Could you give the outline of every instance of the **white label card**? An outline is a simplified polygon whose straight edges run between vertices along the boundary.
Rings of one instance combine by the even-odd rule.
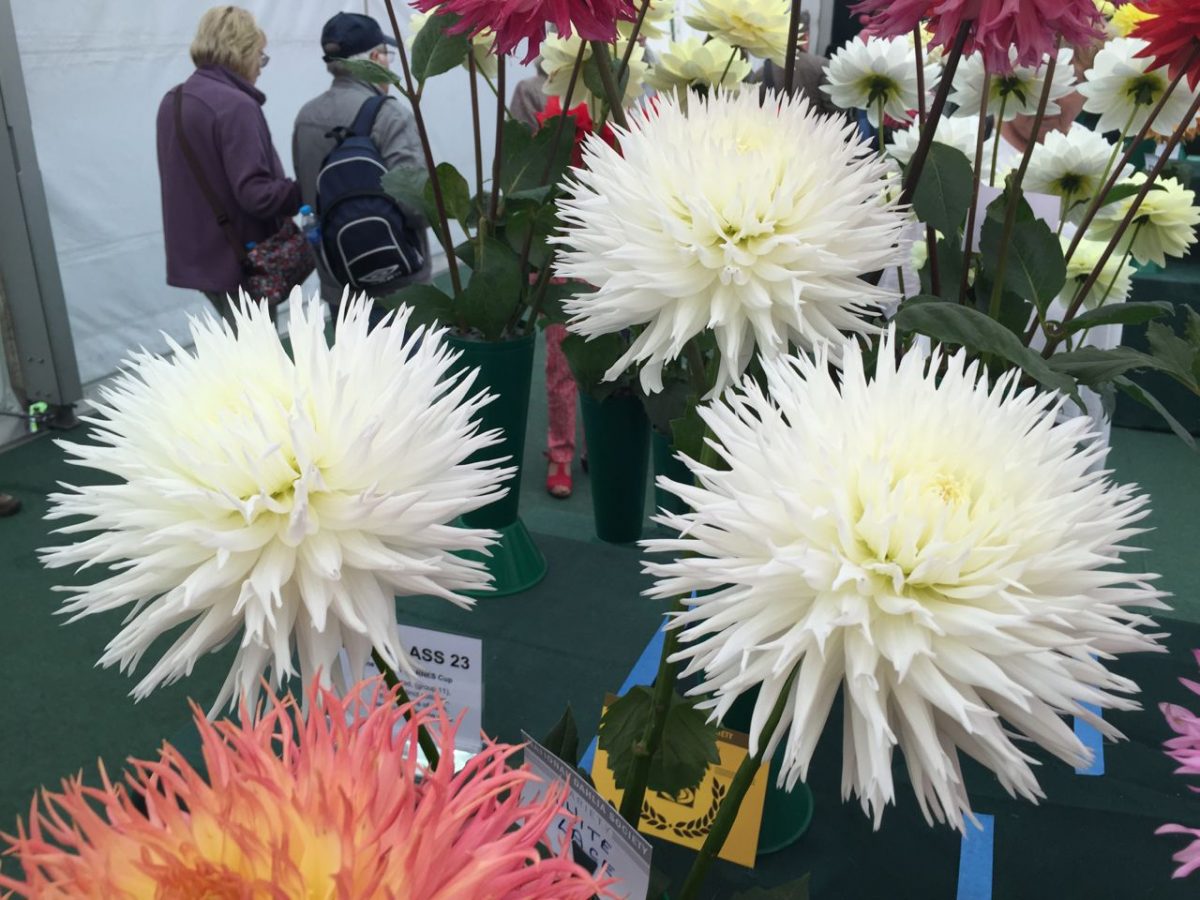
[[[463,718],[456,735],[456,749],[473,754],[482,749],[483,665],[482,641],[476,638],[399,624],[399,634],[410,663],[416,673],[416,679],[401,669],[397,674],[409,696],[423,709],[432,701],[427,696],[424,702],[418,701],[419,695],[440,695],[451,722],[463,713]],[[373,662],[368,661],[366,675],[371,678],[379,673]]]
[[[527,784],[522,793],[522,801],[528,803],[544,795],[552,782],[566,782],[569,788],[566,807],[568,813],[578,819],[570,836],[576,861],[594,871],[621,880],[610,889],[619,897],[644,900],[649,890],[652,848],[649,842],[640,834],[570,766],[538,743],[526,733],[521,732],[526,745],[524,753],[525,762],[540,781]],[[551,825],[549,835],[554,850],[560,850],[567,835],[567,816],[560,816]]]

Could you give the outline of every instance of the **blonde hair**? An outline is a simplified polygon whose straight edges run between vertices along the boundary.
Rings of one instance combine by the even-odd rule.
[[[241,76],[250,79],[257,75],[260,67],[260,56],[266,44],[266,38],[250,12],[235,6],[222,6],[209,9],[201,18],[189,52],[195,66],[212,65],[222,66]]]

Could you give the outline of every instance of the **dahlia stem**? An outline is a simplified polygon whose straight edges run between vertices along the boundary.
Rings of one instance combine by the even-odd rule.
[[[784,89],[786,96],[793,97],[795,89],[795,77],[799,47],[801,8],[801,0],[792,0],[788,30],[787,55],[784,76]]]
[[[995,187],[999,152],[1001,141],[1004,118],[1008,97],[1007,93],[1002,94],[1000,107],[995,124],[995,135],[993,145],[993,155],[990,166],[989,187]],[[984,88],[985,87],[983,108],[986,112],[986,100],[990,85],[987,75],[985,74]],[[981,112],[981,118],[985,117],[985,112]]]
[[[1118,141],[1114,147],[1099,183],[1101,187],[1107,184],[1119,156],[1123,149],[1130,130],[1137,114],[1139,104],[1135,102],[1128,119],[1122,130]]]
[[[732,52],[717,83],[716,88],[719,89],[724,87],[725,79],[729,72],[733,62],[737,57],[739,51],[738,47],[734,47]]]
[[[791,672],[761,733],[757,752],[746,757],[740,765],[730,785],[728,793],[721,802],[714,822],[686,879],[679,895],[679,900],[695,900],[712,865],[724,844],[740,810],[742,802],[762,764],[766,749],[770,744],[788,703],[791,698],[792,688],[798,672],[798,667]]]
[[[1025,149],[1018,169],[1011,184],[1011,195],[1005,209],[1005,218],[999,248],[993,288],[989,304],[989,316],[996,321],[999,317],[1003,294],[1004,276],[1008,260],[1010,244],[1022,195],[1020,191],[1036,145],[1039,141],[1040,131],[1048,106],[1058,59],[1057,47],[1061,44],[1061,37],[1046,66],[1045,81],[1031,129],[1031,138]]]
[[[389,667],[378,650],[372,649],[372,659],[379,670],[387,686],[396,693],[397,704],[401,706],[410,705],[411,701],[402,683],[393,669]],[[424,725],[419,724],[417,734],[420,747],[425,756],[430,769],[436,769],[440,761],[440,756],[436,743]],[[405,712],[405,719],[412,720],[411,712]]]
[[[618,85],[628,70],[633,51],[639,37],[652,0],[644,0],[639,11],[617,71],[617,79]],[[586,42],[581,41],[582,46],[586,46]]]
[[[503,97],[497,90],[496,86],[486,74],[481,73],[484,81],[492,92],[493,96],[499,98],[503,103]],[[510,109],[505,103],[505,112],[508,118],[513,119],[517,119]]]
[[[506,76],[506,56],[498,55],[497,86],[496,128],[493,165],[492,188],[489,204],[488,222],[494,232],[499,213],[500,186],[503,162],[503,139],[506,108],[504,100]]]
[[[393,31],[402,70],[429,177],[438,218],[437,231],[446,256],[454,298],[458,298],[463,291],[442,189],[436,172],[436,165],[428,131],[422,111],[420,98],[412,74],[405,45],[398,22],[392,0],[384,0]]]
[[[886,156],[885,143],[886,97],[881,94],[878,103],[878,122],[877,135],[878,155],[883,160]]]
[[[475,158],[476,190],[476,197],[483,198],[483,166],[481,124],[478,85],[478,73],[473,51],[468,56],[469,81]]]
[[[986,143],[987,110],[991,75],[985,68],[979,118],[976,137],[975,162],[973,169],[972,195],[967,218],[962,269],[960,282],[959,303],[965,305],[969,284],[969,274],[971,270],[975,226],[977,219],[977,211],[982,180],[983,154]]]
[[[1104,200],[1120,180],[1120,175],[1150,131],[1151,126],[1191,67],[1200,59],[1200,44],[1192,49],[1187,61],[1182,65],[1144,124],[1128,146],[1119,163],[1093,199],[1083,217],[1065,256],[1067,261],[1070,261],[1099,210],[1104,204]]]
[[[1097,304],[1096,308],[1102,307],[1108,300],[1124,268],[1127,264],[1132,254],[1132,248],[1145,224],[1144,220],[1137,223],[1129,244],[1115,272],[1104,293]]]
[[[627,128],[628,124],[623,107],[623,93],[615,80],[608,43],[598,41],[592,41],[593,53],[609,106],[609,110],[614,122],[621,128]]]
[[[914,28],[913,36],[916,59],[916,74],[918,90],[918,127],[923,131],[927,124],[927,86],[925,82],[923,36],[920,22]],[[930,284],[933,295],[941,296],[941,282],[937,249],[936,232],[932,226],[927,225],[925,238],[928,249],[928,263],[930,271]]]
[[[1073,299],[1063,320],[1063,326],[1073,320],[1087,296],[1099,279],[1105,266],[1128,229],[1137,217],[1140,208],[1186,133],[1200,111],[1200,96],[1199,94],[1169,140],[1165,150],[1149,175],[1092,271]],[[1050,335],[1042,355],[1048,359],[1065,336],[1061,331]]]
[[[910,206],[925,165],[936,128],[942,116],[953,79],[962,56],[973,22],[969,19],[963,21],[945,61],[942,78],[933,102],[925,127],[922,131],[918,145],[911,161],[900,200],[900,206]]]

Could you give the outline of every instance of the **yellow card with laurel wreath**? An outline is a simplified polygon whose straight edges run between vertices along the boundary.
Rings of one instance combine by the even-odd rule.
[[[722,729],[718,733],[719,763],[711,765],[699,787],[673,796],[647,791],[639,829],[642,833],[697,850],[702,846],[737,769],[748,753],[747,735]],[[752,869],[755,865],[757,845],[768,779],[768,767],[764,764],[755,776],[728,837],[719,855],[723,859]],[[598,749],[592,771],[595,788],[604,797],[619,808],[623,792],[616,787],[608,763],[608,753]]]

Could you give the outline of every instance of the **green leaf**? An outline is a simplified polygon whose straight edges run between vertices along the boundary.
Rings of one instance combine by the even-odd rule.
[[[938,268],[940,279],[941,297],[947,300],[958,301],[961,286],[964,257],[962,245],[959,239],[952,241],[942,237],[936,243]],[[921,273],[921,290],[927,294],[932,292],[931,259]]]
[[[566,324],[570,317],[564,307],[565,302],[571,299],[581,292],[581,286],[576,283],[565,282],[557,284],[553,283],[546,285],[538,323],[541,329],[553,324]]]
[[[1194,451],[1198,450],[1195,438],[1166,408],[1163,404],[1141,386],[1122,376],[1113,380],[1119,389],[1139,402],[1157,412],[1164,420],[1170,428],[1188,447]]]
[[[1036,304],[1043,313],[1061,291],[1066,282],[1066,264],[1061,243],[1049,226],[1044,221],[1034,218],[1030,209],[1028,217],[1019,213],[1010,236],[1003,278],[1004,288],[1021,298]],[[1007,191],[989,206],[983,227],[980,247],[983,269],[995,277],[1001,247],[1006,203],[1010,195]],[[1020,202],[1027,207],[1023,197]]]
[[[470,49],[470,41],[465,33],[449,34],[447,30],[459,22],[459,17],[451,14],[439,14],[430,17],[413,42],[411,58],[411,72],[421,85],[428,79],[465,63]]]
[[[504,236],[509,245],[519,254],[532,233],[529,262],[536,269],[543,268],[553,262],[554,250],[546,241],[558,228],[557,210],[552,204],[536,205],[528,202],[516,204],[510,202],[506,206],[507,213],[504,223]]]
[[[360,60],[346,60],[342,61],[352,77],[370,84],[389,84],[395,86],[403,94],[407,94],[405,87],[397,74],[388,68],[368,59]]]
[[[932,226],[948,238],[960,235],[972,199],[973,181],[973,166],[960,150],[935,142],[930,146],[930,153],[913,198],[913,207],[921,221]]]
[[[378,300],[382,305],[389,309],[395,309],[404,303],[413,309],[409,322],[410,328],[421,325],[432,326],[440,324],[449,325],[453,323],[452,310],[452,298],[431,284],[413,284]]]
[[[575,134],[575,128],[572,117],[568,117],[556,147],[554,139],[558,132],[559,116],[544,122],[535,135],[526,124],[510,119],[505,123],[502,153],[501,186],[505,197],[528,197],[527,192],[547,189],[559,183],[570,160]]]
[[[656,432],[666,435],[672,434],[673,423],[685,415],[688,409],[690,389],[686,381],[679,378],[664,378],[663,390],[652,394],[642,396],[642,402],[652,426]]]
[[[901,306],[894,320],[901,330],[920,333],[940,342],[965,346],[975,351],[991,354],[1019,367],[1044,386],[1071,395],[1075,394],[1075,386],[1071,379],[1051,369],[1042,357],[1027,347],[1002,324],[972,308],[952,303],[906,304]]]
[[[437,217],[432,202],[432,194],[428,170],[423,165],[397,166],[385,174],[381,181],[382,189],[405,206],[424,215],[428,221],[435,222]]]
[[[1062,326],[1062,332],[1070,334],[1095,327],[1112,324],[1134,325],[1141,324],[1165,315],[1170,315],[1174,310],[1173,304],[1165,301],[1133,302],[1119,303],[1087,311],[1077,316],[1071,321]]]
[[[1083,385],[1092,387],[1112,381],[1130,371],[1161,368],[1158,362],[1151,356],[1126,347],[1103,349],[1092,347],[1083,347],[1076,350],[1054,354],[1047,362],[1050,368],[1066,375]]]
[[[557,757],[573,767],[577,766],[579,759],[579,737],[578,730],[574,717],[572,707],[568,704],[563,714],[551,730],[541,742],[543,746]]]
[[[1143,187],[1143,183],[1138,183],[1126,181],[1116,184],[1105,196],[1100,208],[1130,197],[1137,195]],[[1166,189],[1161,183],[1156,183],[1151,187],[1151,191]]]
[[[1197,372],[1200,367],[1200,348],[1174,333],[1168,328],[1157,322],[1152,322],[1148,325],[1146,333],[1152,356],[1160,363],[1160,368],[1171,375],[1195,393],[1200,394],[1200,382],[1197,378]]]
[[[605,381],[604,374],[615,364],[628,348],[628,343],[621,335],[614,333],[604,334],[591,339],[568,333],[562,343],[562,348],[579,388],[597,399],[603,399],[628,382],[623,380]]]
[[[608,98],[600,72],[599,64],[597,60],[595,44],[593,44],[582,68],[582,75],[584,83],[590,93],[607,104]],[[608,55],[619,97],[624,98],[627,90],[630,74],[628,69],[623,73],[623,77],[617,80],[617,73],[620,67],[620,54],[614,55],[612,45],[605,45],[605,51]]]
[[[810,894],[810,874],[805,874],[802,878],[771,888],[757,887],[734,896],[732,900],[809,900]]]
[[[450,162],[444,162],[436,165],[436,175],[443,194],[443,200],[448,217],[457,220],[465,226],[471,212],[471,202],[470,189],[466,180]],[[427,206],[437,207],[434,200],[432,181],[428,181],[423,190],[423,199]],[[436,221],[436,216],[429,221]]]
[[[647,790],[673,795],[700,785],[710,765],[719,762],[716,727],[688,701],[672,692],[661,745],[651,761]],[[625,790],[633,771],[641,742],[653,717],[653,688],[641,686],[632,689],[609,706],[600,723],[598,747],[608,753],[608,761],[617,789]]]
[[[484,239],[481,253],[476,242],[469,243],[472,250],[468,264],[472,272],[471,277],[460,298],[457,311],[459,320],[469,327],[477,329],[486,340],[498,340],[523,298],[523,281],[518,256],[505,244],[491,237]]]

